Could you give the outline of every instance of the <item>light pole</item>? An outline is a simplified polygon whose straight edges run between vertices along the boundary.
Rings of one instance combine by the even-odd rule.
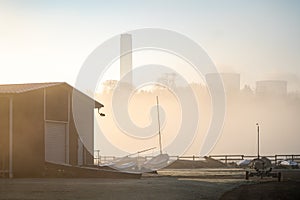
[[[159,103],[158,96],[156,96],[157,104],[157,111],[158,121],[159,135],[159,140],[160,154],[162,154],[162,147],[161,134],[160,130],[161,126],[160,128],[160,123],[159,108]]]
[[[260,132],[260,128],[258,123],[256,123],[257,129],[257,154],[258,160],[260,158],[259,151],[259,144],[260,134],[259,136]]]

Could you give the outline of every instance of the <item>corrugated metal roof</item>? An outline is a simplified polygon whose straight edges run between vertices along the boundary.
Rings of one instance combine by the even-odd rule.
[[[92,98],[83,93],[64,82],[50,82],[46,83],[36,83],[18,84],[10,84],[0,85],[0,94],[8,95],[11,94],[17,94],[31,91],[44,88],[60,85],[64,84],[69,87],[74,89],[84,95],[92,99]],[[99,108],[104,107],[104,105],[95,100],[95,108]]]
[[[0,85],[0,94],[15,94],[20,93],[27,92],[43,88],[45,88],[58,85],[63,84],[62,82],[52,82],[48,83],[37,83],[19,84],[14,84]]]

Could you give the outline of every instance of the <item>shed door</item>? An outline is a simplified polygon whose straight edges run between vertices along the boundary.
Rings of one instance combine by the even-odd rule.
[[[48,122],[46,123],[45,136],[45,160],[48,162],[64,164],[66,161],[66,124],[60,123],[56,123]]]

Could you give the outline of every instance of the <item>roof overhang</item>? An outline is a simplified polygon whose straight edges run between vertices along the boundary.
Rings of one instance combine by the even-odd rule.
[[[100,108],[104,107],[104,105],[95,100],[95,108],[101,109]]]

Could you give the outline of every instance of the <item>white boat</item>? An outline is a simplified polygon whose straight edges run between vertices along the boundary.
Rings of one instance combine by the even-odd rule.
[[[124,157],[122,158],[117,160],[113,162],[114,163],[110,166],[112,167],[119,170],[123,170],[131,168],[137,165],[137,159],[133,157]]]
[[[150,171],[155,171],[162,168],[166,167],[169,163],[169,159],[170,159],[168,154],[159,154],[148,161],[147,160],[143,166],[143,168],[148,169]]]

